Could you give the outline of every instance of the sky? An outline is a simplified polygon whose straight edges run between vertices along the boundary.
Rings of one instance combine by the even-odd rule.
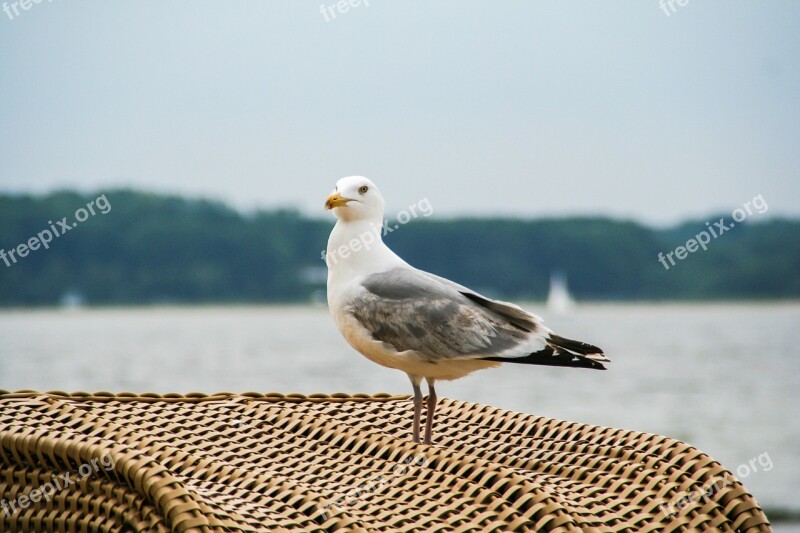
[[[156,1],[118,2],[42,0],[23,11],[17,0],[5,1],[0,19],[0,192],[43,192],[58,188],[104,191],[123,186],[223,200],[240,209],[290,207],[323,217],[322,204],[340,176],[369,176],[383,192],[389,211],[397,212],[427,197],[437,217],[606,215],[660,225],[731,211],[760,194],[769,205],[768,216],[800,217],[800,1],[673,0],[633,0],[613,2],[345,0],[355,4],[344,13],[332,1]]]

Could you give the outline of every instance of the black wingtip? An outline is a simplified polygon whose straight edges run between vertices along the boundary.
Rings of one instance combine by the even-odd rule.
[[[585,356],[553,349],[553,346],[549,345],[542,350],[520,357],[496,357],[484,358],[484,360],[521,364],[529,364],[533,365],[584,368],[599,370],[608,370],[600,361],[591,359]]]
[[[584,355],[597,354],[603,354],[603,350],[596,346],[586,343],[562,337],[551,333],[548,337],[550,343],[556,346],[570,351],[576,353]]]

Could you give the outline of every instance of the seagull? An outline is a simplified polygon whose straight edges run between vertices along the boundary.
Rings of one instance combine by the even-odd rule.
[[[392,251],[381,239],[385,202],[374,182],[360,175],[338,179],[335,189],[326,199],[325,208],[333,212],[337,221],[329,237],[325,259],[328,267],[327,294],[329,309],[340,332],[351,346],[372,362],[405,372],[410,380],[414,391],[412,440],[420,444],[420,427],[423,399],[421,384],[423,379],[428,383],[428,390],[424,444],[431,444],[437,396],[434,385],[437,380],[456,380],[478,370],[512,363],[587,368],[605,370],[603,363],[610,361],[598,347],[556,335],[544,325],[542,319],[512,303],[494,300],[445,278],[414,268]]]

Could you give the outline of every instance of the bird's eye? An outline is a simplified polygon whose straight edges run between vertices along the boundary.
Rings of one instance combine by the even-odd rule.
[[[364,194],[368,191],[368,187],[366,186],[363,186],[359,187],[358,191],[360,194]]]

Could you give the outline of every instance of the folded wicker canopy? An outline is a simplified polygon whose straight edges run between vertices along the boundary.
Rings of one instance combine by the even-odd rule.
[[[408,396],[243,394],[185,395],[0,392],[0,531],[424,531],[638,531],[706,529],[769,531],[768,520],[752,496],[720,464],[698,450],[667,437],[561,421],[446,399],[439,401],[434,447],[410,442],[411,402]]]

